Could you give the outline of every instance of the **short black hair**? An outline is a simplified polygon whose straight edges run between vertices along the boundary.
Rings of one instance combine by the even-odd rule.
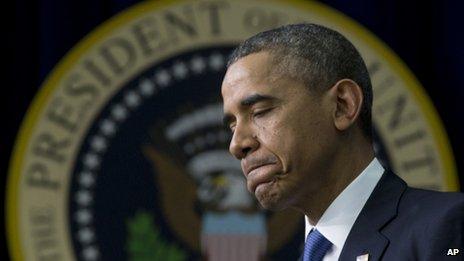
[[[371,115],[373,96],[371,82],[367,68],[360,54],[351,42],[338,32],[320,25],[309,23],[292,24],[259,33],[241,43],[232,53],[227,64],[227,68],[241,58],[253,53],[265,51],[273,55],[282,72],[302,82],[309,87],[309,91],[321,91],[326,90],[342,79],[351,79],[361,87],[364,99],[360,113],[360,121],[362,130],[366,137],[372,140],[372,120]]]

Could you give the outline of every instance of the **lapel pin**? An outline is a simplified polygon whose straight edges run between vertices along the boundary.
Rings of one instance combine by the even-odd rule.
[[[364,255],[357,256],[356,261],[368,261],[369,259],[369,254],[362,254]]]

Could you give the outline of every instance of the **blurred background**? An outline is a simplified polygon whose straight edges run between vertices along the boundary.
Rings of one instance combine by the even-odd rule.
[[[462,28],[464,24],[462,17],[464,5],[461,1],[398,1],[337,0],[320,2],[347,15],[369,30],[390,47],[411,70],[421,83],[432,102],[446,130],[452,149],[458,171],[460,187],[464,189],[464,129],[462,107],[464,96],[464,53]],[[139,2],[126,0],[76,1],[15,1],[13,8],[7,11],[13,13],[14,17],[7,25],[15,29],[7,38],[8,75],[3,88],[2,110],[4,122],[1,128],[1,164],[5,189],[9,161],[18,130],[29,106],[44,80],[58,63],[72,48],[95,28],[110,18]],[[182,128],[182,119],[162,121],[162,118],[175,118],[173,114],[182,114],[186,120],[195,120],[195,112],[209,113],[213,115],[218,111],[214,101],[207,101],[211,107],[196,108],[194,103],[178,107],[177,111],[161,116],[159,121],[146,123],[141,119],[135,119],[133,124],[144,124],[173,131],[178,134],[170,136],[169,144],[155,134],[147,136],[143,144],[152,144],[156,147],[166,146],[183,148],[185,155],[180,161],[194,178],[204,172],[213,173],[212,178],[198,183],[197,201],[192,203],[196,213],[203,213],[203,221],[210,225],[212,230],[223,223],[217,223],[224,218],[219,210],[225,206],[239,209],[248,213],[256,213],[254,203],[247,198],[241,198],[236,202],[220,193],[226,192],[209,188],[223,183],[240,184],[235,178],[241,170],[235,166],[213,166],[209,169],[201,169],[202,163],[223,160],[221,153],[212,155],[207,152],[223,146],[227,139],[227,134],[223,134],[219,126],[207,126],[207,134],[212,133],[210,147],[201,151],[201,157],[194,157],[188,153],[188,140],[198,140],[199,134],[193,130],[188,133],[175,132],[176,128]],[[166,220],[150,216],[149,212],[138,211],[125,223],[129,224],[125,231],[132,229],[152,229],[157,226],[164,243],[174,241],[176,233],[164,228]],[[239,223],[249,227],[258,238],[250,241],[261,244],[264,227],[263,220],[270,218],[270,212],[258,215],[249,215],[245,218],[232,215],[225,217],[229,225]],[[206,49],[193,53],[185,53],[174,60],[191,61],[197,57],[226,57],[232,46],[225,46],[212,52]],[[175,250],[185,248],[196,249],[181,241],[172,246],[169,253],[180,258],[197,253],[194,259],[200,258],[199,253],[192,250],[186,254]],[[148,147],[142,156],[154,165],[161,164],[164,158]],[[288,240],[282,248],[298,249],[300,241]],[[127,243],[116,242],[105,250],[111,251],[122,243],[126,249],[135,249]],[[219,82],[222,68],[218,68],[219,74],[202,76],[214,81]],[[181,95],[195,97],[197,105],[205,101],[196,94],[186,92]],[[285,257],[276,251],[270,260],[278,260]],[[156,209],[158,198],[152,198],[148,204]],[[174,61],[161,64],[165,68],[176,65]],[[85,251],[85,246],[79,246],[77,238],[76,251]],[[70,225],[79,234],[79,222]],[[134,182],[133,186],[138,186],[147,181],[142,179]],[[107,200],[112,200],[103,192],[97,192]],[[2,242],[6,246],[6,234],[2,232]],[[217,202],[211,200],[222,196],[224,200]],[[75,203],[71,203],[70,209],[79,208]],[[202,241],[215,240],[203,236]],[[117,146],[123,146],[125,140],[121,140]],[[235,191],[236,195],[243,195],[242,191]],[[295,228],[303,225],[296,221]],[[154,241],[162,240],[152,235]],[[157,114],[155,107],[150,113]],[[134,201],[145,199],[135,197]],[[113,168],[128,167],[118,165]],[[196,78],[191,81],[202,82]],[[164,208],[163,213],[171,211]],[[163,185],[169,187],[171,183]]]

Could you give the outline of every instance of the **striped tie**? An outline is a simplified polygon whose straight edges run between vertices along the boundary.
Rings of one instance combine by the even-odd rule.
[[[308,234],[304,248],[303,261],[321,261],[326,253],[329,249],[331,247],[332,243],[325,238],[318,230],[314,229]]]

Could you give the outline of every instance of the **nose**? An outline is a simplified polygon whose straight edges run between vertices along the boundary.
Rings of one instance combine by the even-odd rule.
[[[251,129],[244,126],[241,126],[237,124],[229,146],[229,150],[232,155],[238,159],[242,159],[246,157],[250,153],[254,151],[259,147],[259,141],[255,138]]]

